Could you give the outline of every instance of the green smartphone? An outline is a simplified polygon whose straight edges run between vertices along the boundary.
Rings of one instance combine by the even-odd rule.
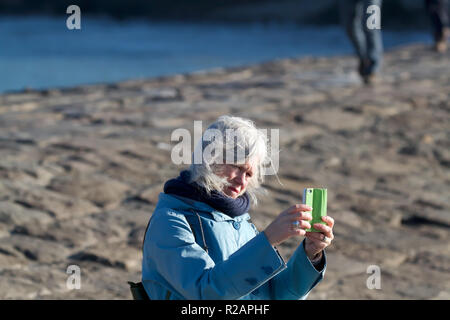
[[[316,229],[312,226],[316,223],[320,223],[326,226],[326,224],[321,218],[327,215],[327,189],[323,188],[305,188],[303,191],[303,203],[313,208],[312,212],[312,216],[313,220],[309,221],[312,227],[311,229],[306,229],[307,232],[322,232]]]

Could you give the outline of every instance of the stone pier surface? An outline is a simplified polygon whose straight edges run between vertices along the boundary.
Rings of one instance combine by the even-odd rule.
[[[0,299],[132,299],[126,281],[140,281],[142,237],[165,181],[185,169],[171,162],[171,148],[179,142],[171,142],[171,133],[179,127],[193,132],[194,120],[203,120],[203,129],[220,115],[229,114],[252,119],[258,127],[279,129],[280,146],[278,179],[268,175],[265,185],[269,192],[250,212],[253,221],[261,231],[284,209],[300,201],[304,187],[326,187],[328,191],[328,212],[336,221],[334,243],[327,249],[328,265],[324,280],[310,293],[309,299],[450,299],[450,53],[440,55],[419,44],[394,49],[385,54],[383,81],[373,86],[363,86],[355,72],[357,63],[354,57],[284,59],[250,66],[120,83],[83,86],[65,89],[31,90],[0,95]],[[66,284],[70,276],[66,271],[70,265],[80,266],[81,288],[70,290]],[[280,250],[286,261],[302,239],[294,238],[281,245]],[[369,289],[372,275],[372,265],[380,267],[381,289]]]

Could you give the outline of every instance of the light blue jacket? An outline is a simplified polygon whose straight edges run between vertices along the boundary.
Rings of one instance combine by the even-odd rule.
[[[170,293],[170,299],[288,299],[305,299],[310,291],[324,276],[326,262],[321,272],[317,271],[305,254],[303,242],[296,250],[287,264],[270,243],[263,232],[259,233],[250,221],[249,213],[233,218],[217,211],[205,203],[174,195],[161,193],[155,210],[150,221],[144,242],[142,272],[142,282],[149,297],[156,300],[168,298]],[[208,253],[204,248],[203,236],[208,248]],[[200,227],[199,218],[202,222]]]

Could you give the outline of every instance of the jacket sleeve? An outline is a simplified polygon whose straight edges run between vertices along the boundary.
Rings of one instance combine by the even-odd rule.
[[[170,285],[177,293],[186,299],[237,299],[246,295],[269,280],[281,271],[287,267],[281,257],[270,244],[263,233],[257,235],[234,253],[226,260],[216,264],[206,252],[196,242],[184,215],[169,211],[167,214],[156,217],[149,227],[147,238],[144,245],[146,253],[143,259],[153,259],[158,272]]]
[[[323,266],[322,270],[317,270],[308,258],[304,249],[304,240],[298,247],[287,263],[287,268],[271,280],[270,285],[273,299],[280,300],[291,300],[306,299],[310,291],[322,280],[325,273],[326,265],[326,253],[323,251],[322,261],[317,265]]]

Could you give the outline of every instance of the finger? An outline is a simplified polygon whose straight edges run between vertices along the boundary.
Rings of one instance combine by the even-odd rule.
[[[306,235],[308,238],[313,239],[320,241],[323,240],[323,235],[322,233],[314,232],[307,232]]]
[[[306,236],[307,240],[308,238],[310,242],[314,244],[315,247],[322,250],[326,248],[329,244],[330,243],[325,242],[321,239],[312,238],[310,234],[309,236],[307,232]],[[321,235],[323,234],[318,234]]]
[[[309,229],[311,228],[311,224],[309,222],[302,220],[296,220],[294,221],[299,221],[299,223],[298,227],[304,229]]]
[[[297,212],[306,211],[312,211],[312,207],[309,206],[305,204],[295,204],[294,206],[290,207],[287,211],[287,213],[292,214]]]
[[[292,216],[291,217],[297,220],[312,220],[312,217],[311,213],[307,212],[297,212],[299,213],[292,214]]]
[[[323,241],[326,236],[329,239],[331,239],[331,237],[329,237],[324,234],[320,232],[307,232],[306,235],[308,238],[320,241]]]
[[[298,228],[296,230],[295,228],[292,232],[293,235],[300,236],[304,236],[306,235],[306,231],[304,229]]]
[[[332,230],[329,226],[327,226],[321,223],[314,223],[314,225],[313,225],[316,230],[323,233],[331,233],[331,229]]]
[[[324,216],[323,218],[322,216],[322,220],[327,223],[327,225],[331,228],[333,228],[334,224],[334,219],[332,217],[328,216]]]
[[[313,238],[316,240],[326,244],[327,245],[329,245],[334,238],[334,235],[330,234],[332,235],[328,236],[322,233],[317,233],[317,235]],[[327,239],[324,238],[326,237]],[[328,241],[325,241],[326,240]]]
[[[313,225],[316,230],[320,231],[324,234],[329,238],[331,239],[333,238],[332,229],[330,227],[323,225],[319,223],[317,223]]]
[[[296,229],[298,228],[305,229],[309,229],[311,228],[311,224],[309,222],[302,220],[295,219],[291,219],[289,222],[292,227],[292,228]]]
[[[326,244],[326,246],[329,246],[331,243],[333,239],[332,237],[328,237],[324,235],[323,236],[322,243]]]
[[[324,249],[331,244],[332,240],[332,239],[327,237],[327,239],[324,238],[326,237],[325,235],[321,233],[317,233],[317,235],[316,236],[306,235],[306,239],[307,237],[313,244],[319,248]]]

